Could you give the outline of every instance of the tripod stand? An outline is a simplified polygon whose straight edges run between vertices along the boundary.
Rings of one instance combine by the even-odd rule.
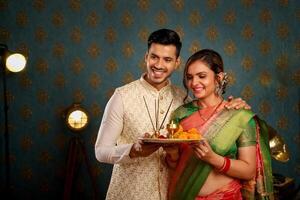
[[[70,139],[69,150],[67,162],[66,175],[65,181],[63,198],[64,200],[68,200],[72,199],[72,192],[74,181],[74,175],[79,169],[79,160],[80,162],[79,156],[82,155],[83,157],[83,161],[85,162],[91,182],[92,182],[93,191],[94,195],[94,199],[99,199],[98,191],[96,185],[95,181],[92,175],[91,167],[89,163],[85,147],[81,140],[77,137],[74,137]]]

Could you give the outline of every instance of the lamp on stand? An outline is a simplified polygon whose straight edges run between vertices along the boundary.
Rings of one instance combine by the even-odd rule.
[[[94,199],[99,199],[98,192],[95,181],[93,177],[91,167],[88,158],[85,146],[84,145],[79,136],[82,130],[86,128],[89,122],[89,116],[86,110],[81,107],[80,104],[74,104],[68,108],[65,116],[65,121],[69,129],[75,133],[76,135],[71,138],[69,144],[69,149],[67,163],[66,171],[66,175],[64,189],[64,194],[63,199],[68,200],[72,199],[72,192],[74,181],[74,176],[77,172],[79,170],[80,158],[79,156],[81,155],[86,166],[91,180],[94,194]]]
[[[7,195],[7,197],[9,197],[11,192],[10,185],[10,165],[9,138],[8,117],[8,104],[7,91],[6,76],[8,72],[11,72],[16,73],[21,71],[25,68],[26,64],[26,59],[22,54],[16,53],[9,51],[8,46],[4,44],[0,44],[0,67],[2,72],[3,90],[3,99],[4,105],[3,103],[4,113],[4,141],[5,173],[5,186],[4,190]]]

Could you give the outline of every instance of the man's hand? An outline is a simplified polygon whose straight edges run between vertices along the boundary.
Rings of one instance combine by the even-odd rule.
[[[228,102],[225,104],[225,108],[230,109],[239,109],[243,108],[249,110],[251,109],[251,106],[247,104],[247,102],[240,98],[234,98],[233,96],[229,96],[228,98]]]
[[[162,145],[158,144],[148,144],[144,143],[140,140],[139,140],[135,143],[134,143],[131,149],[129,154],[130,158],[142,157],[146,157],[150,155],[158,149]]]

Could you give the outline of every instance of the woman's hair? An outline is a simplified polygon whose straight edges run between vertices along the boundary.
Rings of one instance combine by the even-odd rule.
[[[177,58],[180,54],[180,52],[182,45],[179,35],[174,31],[169,29],[160,29],[151,33],[148,39],[148,50],[149,50],[153,42],[154,43],[165,45],[174,45],[176,48],[176,56]]]
[[[185,65],[183,76],[183,84],[187,94],[186,95],[184,99],[184,101],[187,99],[189,90],[188,91],[187,82],[187,76],[186,76],[189,66],[196,61],[200,60],[201,61],[205,63],[215,74],[216,75],[220,73],[220,72],[224,72],[224,67],[222,58],[220,55],[220,54],[213,50],[209,49],[203,49],[198,51],[191,56],[190,56]],[[227,84],[227,80],[224,80],[224,83],[220,83],[220,80],[217,79],[217,80],[221,86],[222,92],[223,95],[225,93],[225,89]]]

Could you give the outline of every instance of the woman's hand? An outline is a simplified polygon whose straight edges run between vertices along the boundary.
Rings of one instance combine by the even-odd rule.
[[[225,103],[225,108],[230,109],[239,109],[243,108],[249,110],[251,109],[251,106],[247,104],[248,103],[241,98],[234,98],[233,96],[229,96],[226,105]]]
[[[216,153],[212,150],[210,145],[206,139],[204,139],[199,142],[190,144],[192,147],[196,156],[201,160],[208,163],[214,167],[218,169],[222,167],[224,160],[224,158]]]
[[[213,160],[218,156],[211,148],[211,147],[207,141],[208,140],[203,139],[196,143],[192,143],[191,146],[193,149],[196,156],[200,159],[208,163],[212,163]]]
[[[165,161],[170,168],[175,168],[179,159],[179,146],[176,144],[167,144],[162,146],[166,153]]]
[[[167,144],[162,146],[167,155],[171,156],[172,160],[177,160],[179,156],[179,146],[176,144]]]

